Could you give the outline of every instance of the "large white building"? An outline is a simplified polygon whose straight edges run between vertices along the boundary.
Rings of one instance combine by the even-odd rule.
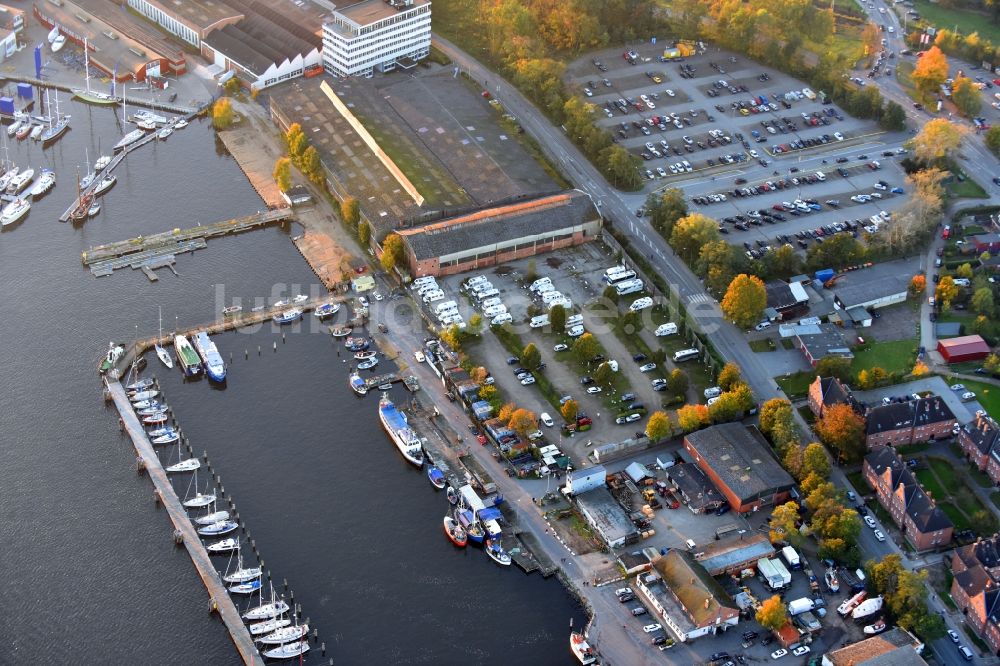
[[[429,54],[431,41],[431,4],[429,0],[365,0],[333,12],[332,19],[323,25],[323,64],[326,71],[337,76],[371,76],[376,70],[383,72],[393,70],[398,66],[407,69]]]

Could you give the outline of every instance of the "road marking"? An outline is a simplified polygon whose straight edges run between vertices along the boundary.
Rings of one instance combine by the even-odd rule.
[[[712,300],[707,294],[703,293],[698,293],[700,294],[695,294],[688,297],[689,304],[703,303],[707,302],[711,302]]]

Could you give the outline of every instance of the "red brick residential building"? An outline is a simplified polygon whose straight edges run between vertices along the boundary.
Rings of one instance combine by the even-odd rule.
[[[825,408],[838,404],[848,404],[860,410],[860,406],[856,401],[850,389],[838,379],[834,377],[821,377],[817,376],[809,387],[808,396],[808,403],[811,410],[818,418],[822,417]]]
[[[987,643],[994,654],[1000,654],[1000,581],[1000,536],[996,535],[987,539],[980,539],[975,543],[955,549],[951,562],[953,577],[951,595],[958,607],[965,615],[967,624]]]
[[[795,481],[775,460],[766,441],[756,428],[738,423],[725,423],[688,434],[684,439],[684,447],[698,466],[722,493],[733,510],[742,513],[759,510],[763,506],[777,505],[788,500]]]
[[[964,425],[959,432],[957,439],[964,455],[980,470],[986,472],[995,484],[1000,484],[1000,430],[995,421],[985,414],[978,414],[975,420]]]
[[[953,524],[946,514],[937,506],[932,498],[922,489],[917,480],[892,447],[880,446],[865,457],[862,471],[866,480],[875,491],[880,504],[886,509],[911,545],[918,551],[941,548],[949,544],[953,534]]]
[[[897,446],[951,437],[957,422],[953,413],[945,401],[938,397],[933,396],[900,403],[892,403],[871,408],[866,415],[866,442],[869,449],[879,446]]]

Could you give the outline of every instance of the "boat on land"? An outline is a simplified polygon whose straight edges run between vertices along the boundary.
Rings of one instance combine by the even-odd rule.
[[[212,380],[220,383],[226,381],[226,366],[215,344],[210,338],[207,332],[202,331],[195,334],[194,339],[194,344],[204,363],[205,370],[208,377]]]
[[[33,198],[40,198],[54,187],[56,180],[55,172],[49,169],[42,169],[40,178],[34,183],[29,192]]]
[[[116,345],[115,343],[111,342],[108,350],[98,369],[101,374],[103,374],[112,369],[125,352],[125,348],[121,345]]]
[[[863,628],[863,633],[870,635],[874,635],[880,633],[886,629],[886,622],[882,619],[878,619],[874,624],[868,625]]]
[[[50,45],[60,34],[60,31],[58,25],[54,25],[52,29],[49,32],[47,36],[47,41]]]
[[[358,395],[366,395],[368,391],[366,383],[356,371],[349,376],[349,385]]]
[[[883,596],[878,596],[867,600],[858,605],[852,612],[851,617],[857,622],[865,619],[881,610],[883,605]]]
[[[199,356],[187,338],[181,334],[174,337],[174,346],[177,357],[183,371],[186,376],[193,376],[199,374],[202,369],[202,364]]]
[[[336,338],[346,337],[350,335],[353,329],[351,327],[343,326],[335,327],[330,329],[331,335]]]
[[[0,213],[0,226],[5,227],[16,223],[21,220],[30,212],[31,204],[27,199],[20,198],[6,205]]]
[[[309,651],[310,647],[307,641],[298,641],[284,644],[276,648],[264,651],[263,654],[265,658],[279,660],[297,658]]]
[[[824,577],[826,584],[830,591],[835,593],[839,591],[839,581],[834,570],[831,569],[826,572]]]
[[[576,632],[571,632],[570,637],[570,647],[571,651],[576,658],[583,666],[587,666],[597,663],[597,653],[589,644],[583,634]]]
[[[302,314],[301,310],[295,308],[276,314],[271,318],[274,322],[280,325],[294,322],[301,318]]]
[[[283,618],[279,617],[255,623],[250,624],[248,628],[252,636],[266,635],[291,624],[291,620],[287,618]]]
[[[66,37],[60,33],[50,44],[51,52],[56,53],[62,49],[66,42]]]
[[[238,549],[239,545],[238,540],[231,538],[227,538],[207,545],[206,548],[209,554],[223,554],[231,552]]]
[[[101,196],[111,189],[117,183],[117,178],[115,175],[111,174],[102,179],[93,190],[93,196]]]
[[[341,306],[337,303],[326,303],[316,308],[313,313],[315,317],[322,319],[330,317],[339,312]]]
[[[266,645],[276,645],[285,644],[291,641],[297,641],[307,636],[309,628],[309,624],[302,624],[304,625],[286,626],[278,629],[255,640]]]
[[[381,424],[399,451],[407,461],[418,467],[422,466],[424,458],[421,441],[415,431],[409,427],[406,416],[396,408],[394,404],[389,398],[387,393],[383,393],[378,409]]]
[[[138,129],[125,134],[113,147],[114,152],[119,152],[146,136],[145,131]]]
[[[196,458],[190,458],[181,461],[173,465],[166,467],[165,470],[168,473],[179,473],[192,472],[200,468],[200,461]]]
[[[484,549],[488,557],[496,563],[502,566],[510,566],[512,562],[510,555],[506,552],[496,540],[487,538]]]
[[[198,534],[204,536],[219,536],[230,533],[238,529],[238,524],[230,519],[202,527],[197,530]]]
[[[443,525],[444,531],[449,540],[457,547],[465,547],[468,541],[467,535],[464,529],[458,523],[455,519],[448,515],[443,517]]]
[[[440,469],[435,466],[429,466],[427,469],[427,475],[429,480],[434,487],[438,489],[444,489],[447,482],[444,474]]]

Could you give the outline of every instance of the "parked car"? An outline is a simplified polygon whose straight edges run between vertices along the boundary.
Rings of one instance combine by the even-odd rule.
[[[788,654],[788,650],[781,648],[771,653],[771,658],[774,660],[780,659]]]
[[[875,520],[870,516],[865,516],[864,521],[867,526],[873,530],[877,528],[877,524]]]
[[[653,633],[662,630],[662,626],[657,623],[655,624],[645,625],[642,630],[646,633]]]

